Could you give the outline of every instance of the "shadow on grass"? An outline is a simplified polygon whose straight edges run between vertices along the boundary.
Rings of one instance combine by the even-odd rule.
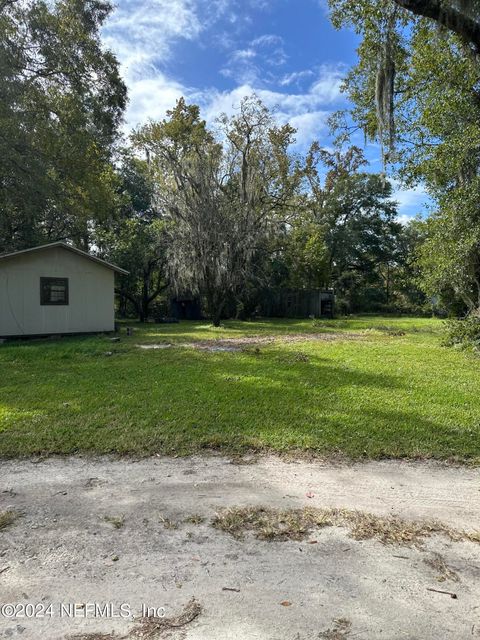
[[[262,350],[260,354],[247,352],[214,354],[180,349],[152,352],[127,351],[111,357],[83,358],[81,341],[79,352],[72,351],[66,360],[64,351],[44,353],[33,350],[37,355],[18,353],[11,376],[1,384],[3,414],[12,416],[0,422],[0,454],[67,453],[79,451],[145,454],[151,453],[186,454],[210,447],[222,448],[227,452],[255,449],[307,449],[324,453],[339,452],[352,457],[479,456],[478,429],[460,429],[425,415],[425,407],[417,410],[408,399],[405,376],[353,368],[309,352],[306,361],[296,361],[292,349],[275,348]]]

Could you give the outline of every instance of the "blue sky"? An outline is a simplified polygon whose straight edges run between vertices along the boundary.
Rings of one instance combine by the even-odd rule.
[[[358,43],[354,33],[347,30],[335,31],[329,22],[324,0],[117,0],[117,7],[103,30],[105,42],[117,55],[122,65],[122,73],[129,89],[130,100],[126,116],[126,128],[130,129],[151,119],[161,119],[180,95],[200,105],[203,116],[212,125],[221,112],[233,114],[242,97],[255,91],[281,122],[288,121],[297,128],[297,149],[303,152],[315,138],[328,147],[331,141],[326,121],[331,112],[349,106],[340,90],[342,78],[356,59],[355,49]],[[397,189],[395,196],[400,205],[400,215],[405,219],[422,211],[426,197],[421,188],[406,190]],[[365,151],[373,170],[380,170],[379,148],[370,144]]]

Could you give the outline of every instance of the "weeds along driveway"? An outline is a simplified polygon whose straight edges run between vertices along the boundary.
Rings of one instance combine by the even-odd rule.
[[[71,457],[38,461],[3,461],[1,474],[0,531],[0,590],[2,603],[38,603],[37,612],[46,612],[45,617],[25,618],[0,616],[0,638],[65,638],[76,635],[85,640],[138,637],[207,640],[242,638],[269,640],[309,640],[315,638],[401,638],[480,638],[480,547],[477,530],[480,526],[480,470],[429,463],[376,462],[338,466],[305,461],[287,462],[269,456],[245,465],[219,457],[121,459]],[[142,623],[142,603],[162,614]]]

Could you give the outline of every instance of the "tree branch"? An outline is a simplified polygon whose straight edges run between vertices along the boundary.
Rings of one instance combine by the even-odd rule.
[[[473,45],[477,53],[480,53],[480,24],[479,22],[454,8],[451,4],[448,5],[440,0],[393,0],[397,5],[409,11],[418,16],[429,18],[433,20],[455,33],[463,39]]]

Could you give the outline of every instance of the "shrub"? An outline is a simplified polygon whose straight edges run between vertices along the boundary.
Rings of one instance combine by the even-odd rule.
[[[169,305],[167,300],[163,299],[156,299],[150,306],[149,313],[149,317],[153,318],[156,322],[160,322],[164,317],[169,315]]]
[[[480,317],[473,314],[462,319],[447,319],[444,324],[445,330],[443,342],[445,346],[455,346],[461,348],[472,348],[475,350],[480,350]]]

